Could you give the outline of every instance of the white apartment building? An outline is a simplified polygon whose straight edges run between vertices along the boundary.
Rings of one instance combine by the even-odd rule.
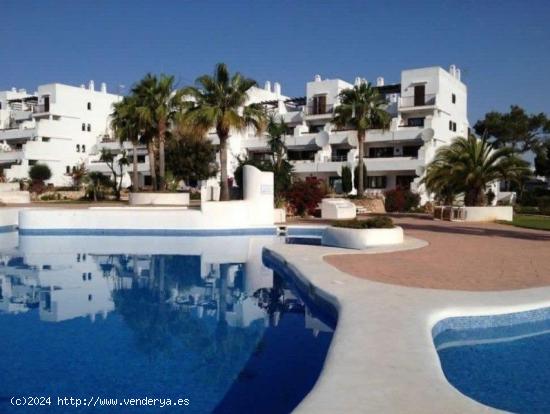
[[[401,71],[400,83],[386,84],[381,76],[372,82],[387,99],[387,111],[393,116],[389,130],[370,130],[367,134],[364,151],[368,177],[366,187],[368,193],[379,193],[397,186],[411,188],[422,195],[423,202],[428,201],[428,196],[418,183],[427,165],[433,158],[438,148],[451,142],[454,137],[467,135],[469,127],[467,116],[467,88],[461,81],[460,70],[453,65],[447,71],[440,67],[431,67]],[[335,108],[339,105],[339,94],[343,89],[354,87],[351,83],[338,79],[323,79],[318,75],[306,85],[306,96],[293,98],[282,95],[280,85],[276,83],[272,89],[270,82],[266,82],[264,94],[272,98],[263,101],[255,89],[250,92],[250,102],[262,102],[270,112],[283,119],[288,126],[288,134],[285,138],[289,159],[293,164],[295,174],[300,177],[314,177],[326,180],[337,192],[341,187],[341,173],[343,165],[348,165],[353,171],[358,159],[357,136],[356,131],[338,130],[331,122]],[[256,158],[270,157],[266,136],[257,136],[251,131],[243,133],[234,133],[230,139],[230,176],[236,164],[236,157],[245,155]],[[366,80],[355,78],[355,85]],[[216,142],[215,132],[210,137]]]
[[[7,179],[28,177],[28,166],[38,162],[48,163],[53,173],[51,181],[56,186],[72,184],[68,172],[81,162],[87,163],[88,169],[109,174],[107,166],[99,160],[99,151],[103,146],[117,152],[121,150],[120,144],[113,138],[109,125],[109,115],[112,111],[112,105],[121,97],[107,93],[105,84],[96,92],[92,81],[88,88],[54,84],[41,86],[36,93],[29,95],[25,90],[0,92],[0,165]],[[438,148],[451,142],[454,137],[467,135],[469,128],[467,116],[467,88],[461,80],[460,69],[451,64],[449,71],[437,66],[402,71],[399,82],[387,84],[381,76],[372,82],[387,99],[387,111],[393,116],[389,130],[370,130],[367,134],[364,151],[368,176],[366,187],[368,193],[380,193],[397,186],[408,187],[420,193],[424,203],[429,198],[418,183],[427,165],[433,158]],[[341,79],[323,79],[317,74],[312,81],[306,84],[305,96],[291,97],[282,94],[280,84],[267,81],[264,88],[253,87],[249,92],[249,103],[262,103],[270,113],[283,119],[289,128],[285,139],[289,159],[298,178],[315,177],[325,180],[338,192],[341,188],[341,171],[345,164],[353,170],[358,160],[357,131],[337,129],[331,122],[335,108],[339,105],[339,92],[354,85]],[[240,157],[262,158],[270,156],[267,135],[258,136],[253,130],[232,131],[229,141],[228,177],[232,177]],[[145,148],[138,148],[138,168],[141,186],[150,184],[148,159]],[[208,136],[214,144],[219,142],[214,130]],[[129,144],[124,146],[130,156],[133,147]],[[366,81],[358,76],[354,84]],[[130,185],[129,176],[125,176],[125,185]]]
[[[120,99],[118,95],[108,93],[106,85],[102,83],[99,90],[95,90],[93,81],[90,81],[87,88],[83,85],[77,87],[56,83],[39,86],[36,92],[30,94],[23,89],[0,92],[0,169],[7,180],[27,178],[30,167],[37,163],[48,164],[53,174],[48,182],[56,186],[67,186],[72,184],[71,171],[82,162],[88,163],[89,153],[102,139],[110,136],[109,116],[113,108],[113,103]]]

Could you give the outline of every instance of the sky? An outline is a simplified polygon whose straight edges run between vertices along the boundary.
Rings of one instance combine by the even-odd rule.
[[[305,96],[305,83],[318,74],[325,78],[339,78],[352,82],[357,75],[372,81],[382,75],[388,83],[399,82],[400,70],[437,65],[446,68],[453,63],[459,67],[469,92],[469,120],[473,124],[490,110],[506,111],[512,104],[522,105],[528,112],[550,112],[550,0],[540,0],[336,1],[277,1],[257,0],[209,1],[117,0],[42,1],[1,0],[0,91],[15,87],[34,91],[38,85],[55,82],[79,85],[93,79],[96,85],[106,81],[111,92],[126,91],[147,72],[173,74],[181,87],[189,84],[202,74],[211,73],[217,61],[227,63],[231,71],[238,71],[257,80],[261,86],[267,80],[281,82],[283,95]]]

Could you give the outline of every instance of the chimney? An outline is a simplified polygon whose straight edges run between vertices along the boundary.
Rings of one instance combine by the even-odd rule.
[[[268,81],[266,81],[264,85],[264,89],[271,92],[271,83],[268,79]]]
[[[94,91],[95,87],[94,86],[94,82],[95,81],[91,80],[89,82],[89,89],[90,91]]]
[[[17,92],[17,91],[16,87],[12,87],[11,90],[11,92]]]
[[[354,84],[355,86],[359,86],[361,83],[361,78],[359,77],[355,77]]]
[[[273,92],[278,96],[282,95],[281,94],[281,84],[279,82],[275,82],[273,86]]]
[[[456,68],[455,73],[455,77],[458,78],[456,79],[460,81],[461,79],[461,70],[458,68]]]
[[[456,65],[452,64],[453,65],[450,65],[449,69],[449,73],[454,77],[456,77]]]
[[[80,88],[85,89],[85,85],[83,83],[82,85],[81,83]]]
[[[376,86],[384,86],[384,78],[382,77],[378,77],[376,80]]]
[[[101,92],[103,93],[107,93],[107,86],[105,82],[102,82],[100,88],[101,88]]]
[[[314,82],[321,82],[321,76],[318,74],[317,73],[314,77]]]

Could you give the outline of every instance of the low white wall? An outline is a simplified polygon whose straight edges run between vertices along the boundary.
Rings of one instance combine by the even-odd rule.
[[[237,201],[217,202],[203,202],[200,209],[189,209],[178,207],[127,207],[76,209],[30,209],[21,211],[19,219],[19,228],[24,232],[58,230],[100,232],[104,230],[156,230],[165,231],[178,230],[239,229],[255,227],[265,228],[273,226],[274,220],[273,195],[273,174],[260,171],[254,167],[246,166],[244,170],[245,186],[245,199]]]
[[[465,221],[495,221],[499,220],[506,221],[513,221],[513,206],[498,206],[490,207],[464,207],[465,213],[464,217]]]
[[[130,193],[129,198],[129,205],[164,205],[187,206],[190,204],[190,197],[189,193]]]
[[[27,191],[8,191],[4,192],[0,192],[0,202],[7,204],[28,204],[31,202],[30,193]]]
[[[18,216],[19,210],[16,208],[0,208],[0,229],[8,227],[14,227],[18,225]]]
[[[19,191],[20,189],[20,184],[18,183],[0,183],[0,193],[6,192]]]
[[[390,229],[358,229],[331,227],[327,227],[323,233],[322,240],[322,244],[326,246],[330,246],[354,249],[364,249],[369,247],[387,245],[395,245],[403,243],[404,239],[403,229],[397,226]]]

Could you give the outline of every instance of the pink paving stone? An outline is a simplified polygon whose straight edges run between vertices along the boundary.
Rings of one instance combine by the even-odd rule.
[[[550,232],[517,228],[511,226],[489,223],[455,223],[409,218],[399,218],[394,221],[405,229],[405,234],[428,241],[430,246],[420,249],[395,253],[377,254],[334,255],[325,257],[326,261],[337,268],[354,276],[380,282],[415,287],[438,289],[475,291],[492,291],[520,289],[550,285]]]

